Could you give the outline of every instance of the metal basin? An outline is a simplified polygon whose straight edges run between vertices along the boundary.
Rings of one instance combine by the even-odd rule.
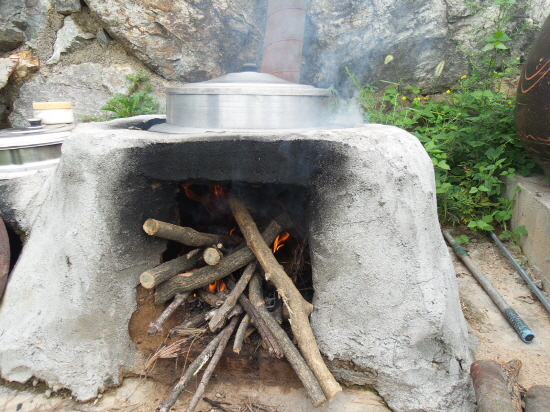
[[[44,169],[56,166],[59,161],[61,154],[61,146],[64,140],[69,134],[74,125],[57,125],[53,126],[42,126],[19,129],[6,129],[0,131],[0,179],[7,179],[21,176],[35,171],[40,169]]]
[[[272,129],[311,128],[326,127],[328,123],[330,90],[292,83],[269,74],[246,71],[238,73],[231,73],[219,78],[199,83],[193,83],[178,87],[167,88],[167,126],[173,125],[185,128],[212,129]]]

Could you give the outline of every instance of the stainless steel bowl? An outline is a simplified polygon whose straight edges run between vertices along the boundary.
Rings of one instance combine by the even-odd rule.
[[[74,125],[63,125],[41,126],[38,121],[38,125],[19,129],[8,129],[0,130],[0,179],[8,179],[22,176],[40,169],[44,169],[56,166],[59,161],[61,154],[61,146],[64,140],[69,134]]]
[[[187,128],[212,129],[272,129],[311,128],[326,127],[328,123],[329,99],[331,94],[329,90],[316,88],[311,86],[292,83],[269,74],[247,71],[238,73],[231,73],[209,81],[187,84],[183,86],[167,88],[167,124]]]

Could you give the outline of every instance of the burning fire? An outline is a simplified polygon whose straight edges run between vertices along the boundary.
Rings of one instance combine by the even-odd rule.
[[[209,186],[209,193],[204,195],[200,196],[195,192],[191,189],[192,183],[182,183],[181,186],[184,190],[187,197],[195,201],[200,202],[204,204],[208,207],[218,203],[226,203],[229,197],[230,192],[230,188],[220,185],[213,185]]]
[[[284,241],[285,242],[290,237],[290,233],[286,232],[278,236],[277,237],[274,242],[272,249],[273,253],[274,253],[285,245]]]
[[[226,286],[224,282],[222,280],[218,280],[208,285],[207,288],[208,292],[209,292],[214,294],[221,291],[226,290]]]

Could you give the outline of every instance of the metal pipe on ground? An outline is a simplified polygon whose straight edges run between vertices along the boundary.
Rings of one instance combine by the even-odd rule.
[[[527,325],[521,318],[517,312],[507,303],[485,275],[478,268],[469,256],[467,251],[458,244],[456,242],[448,230],[444,230],[443,233],[444,237],[453,248],[459,257],[468,268],[486,292],[504,315],[509,323],[525,343],[531,343],[535,336],[534,334]]]
[[[473,382],[476,399],[478,408],[477,412],[516,412],[512,400],[510,392],[508,390],[506,379],[499,364],[494,361],[478,360],[471,364],[470,372]]]
[[[301,66],[306,12],[307,0],[269,0],[264,41],[264,50],[261,71],[295,83],[299,83]]]
[[[546,297],[539,289],[535,284],[517,261],[511,254],[505,246],[500,240],[494,233],[495,232],[490,232],[490,235],[497,245],[510,261],[513,265],[520,275],[525,281],[531,290],[537,297],[546,309],[550,313],[550,301]]]
[[[525,401],[525,412],[546,412],[550,411],[550,387],[542,385],[537,385],[530,388],[527,393],[524,399]]]

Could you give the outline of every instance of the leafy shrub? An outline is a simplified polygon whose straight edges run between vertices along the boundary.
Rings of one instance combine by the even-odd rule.
[[[513,115],[515,97],[501,87],[506,80],[518,75],[518,63],[505,54],[508,48],[505,43],[512,39],[504,33],[503,22],[508,22],[515,0],[495,0],[494,5],[499,7],[495,23],[495,32],[486,37],[481,49],[484,58],[471,58],[477,62],[470,76],[464,75],[457,83],[457,87],[437,96],[422,95],[419,88],[409,85],[405,86],[400,81],[394,82],[383,81],[387,86],[381,90],[369,84],[360,84],[351,72],[347,71],[359,91],[359,101],[365,113],[365,121],[393,125],[406,129],[418,138],[431,158],[434,166],[440,219],[444,223],[462,223],[473,229],[492,230],[495,221],[503,226],[505,235],[512,236],[506,229],[506,222],[511,218],[513,201],[502,196],[504,176],[512,177],[518,172],[524,176],[532,172],[538,167],[522,147],[514,128]],[[444,61],[436,69],[436,77],[443,71]],[[386,64],[395,64],[394,58],[386,58]]]
[[[144,114],[154,114],[158,112],[159,107],[159,103],[151,93],[153,87],[149,82],[150,77],[143,71],[127,75],[126,78],[131,83],[127,90],[126,94],[117,93],[112,96],[101,109],[115,113],[114,118],[129,117]]]

